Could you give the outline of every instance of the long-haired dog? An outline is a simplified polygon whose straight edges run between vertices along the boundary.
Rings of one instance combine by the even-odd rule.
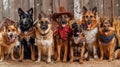
[[[38,49],[38,58],[37,62],[40,62],[41,60],[42,53],[43,54],[47,55],[47,63],[50,63],[51,61],[51,57],[54,53],[54,44],[53,35],[52,26],[52,22],[48,19],[50,18],[43,18],[39,13],[39,16],[37,20],[35,21],[36,33],[36,38],[35,39],[36,45]]]
[[[5,18],[2,25],[4,26],[1,26],[5,28],[2,28],[1,32],[0,33],[0,55],[1,61],[5,60],[4,56],[7,54],[6,60],[7,59],[8,59],[10,53],[10,55],[12,60],[16,60],[14,56],[15,55],[14,52],[14,48],[18,48],[16,47],[20,45],[20,43],[18,39],[19,32],[18,31],[17,23],[7,18]]]
[[[112,19],[108,18],[103,18],[99,21],[101,22],[99,30],[98,39],[100,50],[100,60],[103,60],[104,56],[108,56],[110,62],[111,61],[113,60],[113,56],[115,48],[116,42],[115,34],[115,30],[113,26],[113,22]]]
[[[94,58],[98,58],[97,51],[97,40],[98,26],[98,21],[99,19],[97,13],[97,8],[95,7],[91,10],[89,10],[85,7],[83,7],[83,13],[82,22],[84,25],[85,29],[84,33],[86,38],[86,41],[88,45],[90,54],[92,54]]]
[[[35,55],[34,51],[35,47],[34,49],[35,45],[34,46],[35,41],[35,29],[33,23],[34,25],[33,16],[33,8],[31,8],[26,12],[24,12],[20,7],[18,10],[19,17],[20,19],[18,23],[20,23],[18,25],[20,33],[19,37],[20,35],[20,40],[21,44],[20,51],[21,55],[20,53],[20,61],[24,60],[23,59],[23,58],[27,59],[28,58],[32,58],[30,59],[35,60]]]

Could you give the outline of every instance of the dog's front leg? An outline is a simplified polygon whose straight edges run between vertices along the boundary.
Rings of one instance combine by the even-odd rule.
[[[34,45],[32,45],[30,46],[31,50],[31,58],[34,62],[35,58],[34,48],[35,50]]]
[[[81,48],[81,52],[79,60],[80,64],[83,64],[83,58],[85,51],[85,42],[84,42],[82,47]]]
[[[68,47],[68,42],[66,40],[63,45],[64,45],[64,53],[63,62],[66,62],[67,61],[67,57]]]
[[[38,50],[38,58],[36,62],[40,62],[41,60],[41,49],[39,45],[37,46]]]
[[[70,42],[70,62],[69,60],[70,63],[73,62],[73,49],[72,42]]]
[[[52,47],[50,45],[48,48],[48,54],[47,63],[50,63],[51,61],[51,53]]]
[[[14,56],[14,48],[12,48],[11,51],[11,58],[12,60],[16,60]]]
[[[93,45],[93,53],[94,59],[98,59],[97,48],[96,42],[94,42]]]
[[[24,48],[23,43],[20,47],[19,56],[20,54],[20,59],[19,60],[20,62],[23,61],[24,55]]]
[[[57,44],[57,58],[56,62],[59,62],[60,60],[60,56],[61,48],[61,44]]]
[[[4,51],[2,47],[2,45],[0,45],[0,61],[3,61],[4,59]]]

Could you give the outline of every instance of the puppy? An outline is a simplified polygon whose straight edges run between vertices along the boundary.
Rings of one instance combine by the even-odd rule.
[[[38,50],[38,58],[37,62],[40,62],[41,60],[42,53],[46,55],[47,55],[47,63],[50,63],[51,61],[51,57],[54,53],[54,45],[53,36],[52,25],[51,21],[47,18],[43,18],[39,13],[39,16],[35,23],[36,31],[36,36],[35,40]]]
[[[19,17],[20,19],[18,23],[20,23],[18,25],[20,33],[20,35],[19,33],[21,45],[20,50],[20,61],[21,61],[25,58],[26,59],[30,59],[31,57],[31,60],[35,60],[35,52],[34,54],[35,48],[35,44],[34,46],[35,42],[35,28],[33,24],[34,24],[33,17],[33,8],[31,8],[26,12],[24,12],[20,7],[18,10]]]
[[[84,33],[86,38],[86,42],[87,42],[90,54],[92,54],[95,59],[99,58],[98,57],[97,52],[97,45],[98,47],[97,43],[97,39],[98,27],[99,18],[97,14],[97,8],[95,7],[91,10],[89,10],[85,7],[83,7],[83,13],[82,22],[85,28],[83,29],[85,29]]]
[[[109,18],[103,18],[102,17],[100,26],[99,31],[98,38],[100,50],[100,60],[103,60],[104,56],[105,55],[109,57],[109,61],[112,61],[113,60],[113,56],[115,48],[116,43],[115,34],[115,29],[113,27],[113,21]]]
[[[12,60],[16,60],[14,56],[14,48],[17,48],[17,46],[19,46],[20,44],[19,40],[18,40],[18,34],[20,33],[18,32],[17,23],[14,22],[14,24],[9,24],[9,23],[6,23],[6,25],[4,24],[5,26],[4,26],[4,29],[0,32],[0,55],[1,55],[1,61],[3,61],[5,59],[4,56],[6,53],[8,55],[10,54]],[[6,20],[10,20],[10,19],[6,19],[4,22],[6,22]],[[13,21],[12,21],[13,22]],[[7,58],[8,58],[8,57]]]
[[[85,46],[87,46],[85,37],[83,32],[84,26],[80,23],[76,23],[76,22],[72,24],[73,36],[73,42],[70,46],[70,62],[73,62],[74,59],[78,58],[80,63],[82,64],[83,63],[84,55],[86,55],[86,59],[88,59],[88,54],[87,47]]]

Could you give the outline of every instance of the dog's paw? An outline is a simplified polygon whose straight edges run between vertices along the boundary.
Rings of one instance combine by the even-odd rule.
[[[23,62],[23,60],[18,60],[18,62]]]
[[[72,63],[73,61],[73,59],[70,59],[69,63]]]
[[[60,60],[61,59],[57,58],[56,62],[60,62]]]
[[[0,61],[1,62],[4,60],[1,58]]]
[[[63,62],[67,62],[67,60],[65,59],[63,59]]]
[[[51,61],[51,59],[48,59],[47,61],[48,65]]]
[[[98,59],[98,56],[96,55],[94,55],[94,59]]]
[[[40,62],[42,60],[39,59],[35,62]]]

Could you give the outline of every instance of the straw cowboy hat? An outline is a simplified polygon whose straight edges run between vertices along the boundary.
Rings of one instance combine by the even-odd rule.
[[[74,16],[72,12],[67,12],[64,7],[60,7],[59,10],[59,12],[58,13],[54,13],[52,16],[52,18],[54,21],[58,21],[56,20],[60,15],[64,15],[65,14],[69,16],[71,21],[71,18],[72,20]]]

